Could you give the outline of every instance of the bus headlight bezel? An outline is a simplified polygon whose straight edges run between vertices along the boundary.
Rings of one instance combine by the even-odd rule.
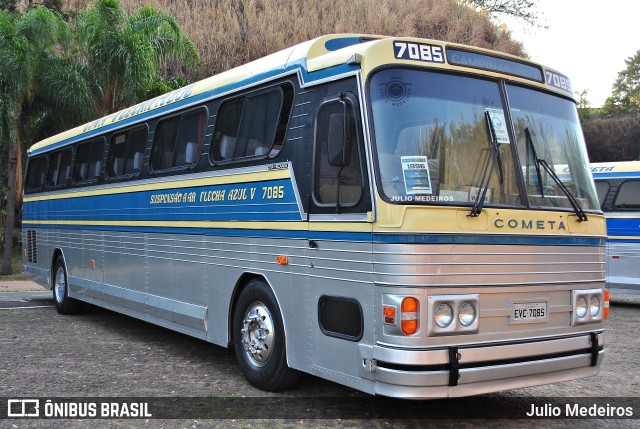
[[[598,289],[572,290],[572,307],[571,324],[572,326],[591,323],[598,323],[603,320],[604,306],[603,307],[604,297],[604,293],[603,289],[599,288]],[[594,305],[597,301],[598,305]]]
[[[431,295],[427,297],[427,336],[458,335],[474,334],[478,332],[479,328],[479,294],[467,294],[463,295]],[[451,309],[451,321],[447,324],[437,322],[441,319],[440,314],[448,308]],[[470,311],[474,316],[470,318]],[[468,324],[466,326],[463,321]]]

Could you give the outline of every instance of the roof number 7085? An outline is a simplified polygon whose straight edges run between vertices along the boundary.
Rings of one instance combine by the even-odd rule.
[[[412,43],[396,41],[394,44],[394,50],[395,58],[400,59],[444,63],[443,47],[439,46],[421,43]]]

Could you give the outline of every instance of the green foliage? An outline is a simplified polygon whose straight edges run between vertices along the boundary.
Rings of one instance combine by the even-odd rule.
[[[618,76],[613,85],[612,94],[605,102],[603,107],[606,113],[621,112],[635,112],[640,111],[640,50],[638,50],[634,56],[628,58],[625,62],[627,66],[623,71],[619,72]]]
[[[172,15],[145,6],[132,15],[127,15],[117,0],[96,0],[85,13],[81,14],[78,27],[78,32],[81,49],[91,73],[100,83],[102,91],[102,114],[110,113],[147,98],[158,91],[161,79],[157,69],[164,61],[173,60],[181,61],[190,68],[195,68],[199,61],[199,55],[194,45],[183,33]]]
[[[46,130],[51,131],[71,117],[84,122],[92,112],[91,96],[82,92],[92,85],[68,85],[79,81],[74,76],[77,68],[67,67],[74,62],[72,45],[73,39],[69,26],[57,12],[42,6],[28,9],[23,15],[13,15],[0,10],[0,101],[0,142],[7,157],[7,174],[8,192],[6,210],[5,236],[9,237],[14,222],[17,190],[20,186],[22,178],[16,178],[18,156],[24,143],[28,146]],[[2,271],[5,275],[11,271],[11,240],[6,239]],[[85,105],[78,102],[90,100]]]

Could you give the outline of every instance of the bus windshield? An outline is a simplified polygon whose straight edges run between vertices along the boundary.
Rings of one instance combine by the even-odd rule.
[[[516,136],[519,158],[522,166],[529,204],[533,207],[570,207],[569,199],[561,190],[551,175],[538,166],[541,161],[547,163],[566,187],[569,193],[574,197],[581,208],[593,210],[599,207],[594,187],[588,168],[588,158],[584,150],[585,146],[575,106],[571,101],[545,93],[507,84],[507,90]]]
[[[521,207],[526,200],[520,196],[519,177],[525,178],[529,206],[571,208],[568,196],[557,187],[556,182],[540,167],[539,181],[532,156],[527,157],[528,146],[538,148],[537,155],[555,169],[569,192],[573,193],[581,208],[597,209],[594,189],[590,179],[579,126],[574,106],[567,100],[527,89],[508,85],[507,89],[516,131],[516,143],[512,141],[498,81],[433,72],[404,69],[385,69],[372,76],[370,88],[377,155],[383,196],[393,202],[429,202],[471,205],[484,193],[484,204]],[[512,150],[516,150],[522,166],[516,167]],[[527,127],[531,140],[525,137]]]

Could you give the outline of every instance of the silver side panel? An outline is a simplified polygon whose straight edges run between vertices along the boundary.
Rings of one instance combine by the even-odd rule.
[[[614,292],[619,290],[622,293],[640,293],[640,242],[607,242],[607,286]]]
[[[124,232],[37,229],[38,245],[41,250],[37,265],[26,264],[27,271],[42,276],[48,276],[55,248],[63,249],[68,271],[70,296],[222,345],[227,347],[229,340],[228,320],[233,292],[237,282],[243,273],[258,273],[263,275],[271,285],[281,306],[285,321],[296,320],[299,306],[293,304],[305,286],[308,267],[306,261],[307,240],[270,239],[249,237],[221,237],[194,235],[152,234]],[[277,265],[276,255],[287,255],[289,262],[286,266]],[[286,329],[289,335],[299,335],[294,323]]]

